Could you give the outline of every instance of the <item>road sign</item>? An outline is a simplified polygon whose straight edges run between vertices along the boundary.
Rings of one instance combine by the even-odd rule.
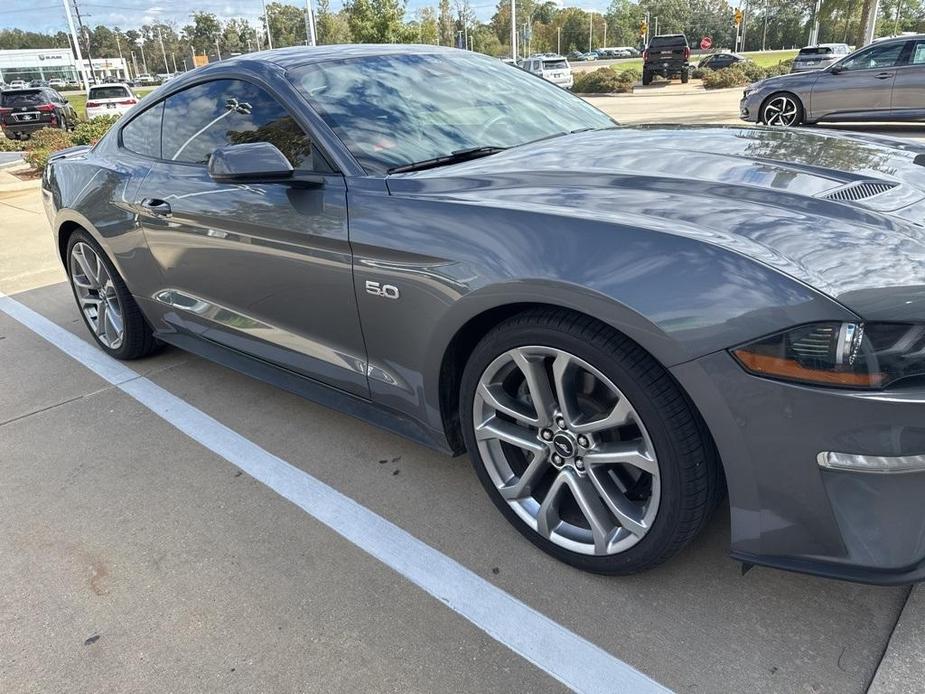
[[[700,43],[700,48],[703,50],[708,50],[712,48],[713,42],[711,37],[707,36],[708,37],[703,37]]]
[[[739,9],[736,9],[734,15],[734,19],[736,27],[742,23],[743,16],[743,12]]]

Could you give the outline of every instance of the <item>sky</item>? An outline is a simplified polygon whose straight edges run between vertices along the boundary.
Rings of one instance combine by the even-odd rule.
[[[190,15],[193,10],[213,12],[222,19],[242,17],[256,24],[262,11],[261,0],[195,0],[191,3],[162,0],[78,0],[84,24],[95,26],[100,24],[110,27],[116,26],[125,29],[160,21],[172,21],[181,27],[190,21]],[[4,0],[0,5],[0,28],[15,28],[44,32],[66,31],[67,27],[62,0]],[[470,0],[471,5],[480,19],[485,22],[493,15],[497,0]],[[606,9],[610,0],[579,0],[562,4],[600,11]],[[438,0],[407,0],[406,17],[410,17],[417,8],[428,5],[436,6]],[[281,0],[286,4],[304,7],[304,0]],[[331,0],[331,7],[336,10],[341,6],[341,0]]]

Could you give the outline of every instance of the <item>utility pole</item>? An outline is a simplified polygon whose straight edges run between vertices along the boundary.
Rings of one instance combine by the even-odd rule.
[[[115,35],[120,61],[123,63],[125,62],[123,56],[121,49],[121,43],[119,39],[119,33],[117,29],[114,33]],[[125,70],[127,79],[129,77],[127,68],[127,66]]]
[[[312,46],[316,46],[316,37],[314,13],[312,7],[311,0],[306,0],[305,20],[307,45]],[[420,29],[420,21],[419,23],[419,31]]]
[[[263,8],[265,25],[266,25],[266,31],[268,48],[272,50],[273,46],[272,42],[272,38],[269,20],[265,0],[262,0],[262,4]]]
[[[95,81],[95,76],[93,71],[91,50],[90,36],[88,31],[86,38],[86,47],[87,59],[90,68],[89,72],[92,80]],[[84,27],[82,23],[81,17],[77,0],[74,0],[74,10],[77,20],[78,28],[82,37],[84,34]],[[89,87],[89,81],[88,83],[88,89]]]
[[[750,15],[750,0],[746,0],[745,13],[744,11],[742,26],[742,50],[745,51],[746,49],[746,42],[747,30],[749,25]],[[821,0],[817,0],[817,1],[821,3]]]
[[[762,40],[762,46],[761,50],[764,51],[766,50],[766,42],[768,26],[769,4],[769,0],[765,0],[764,23],[763,33]]]
[[[218,36],[215,39],[215,44],[217,55],[218,60],[221,61],[222,59],[220,51]]]
[[[654,18],[654,35],[657,36],[659,35],[658,18],[657,14]]]
[[[649,34],[650,18],[650,14],[647,10],[645,17],[645,21],[646,29],[644,39],[645,45],[649,45]]]
[[[900,14],[902,6],[902,0],[898,0],[897,3],[895,20],[894,29],[894,35],[899,35],[900,18]]]
[[[821,0],[816,0],[813,15],[813,19],[811,31],[808,43],[810,46],[818,44],[819,26],[819,16],[821,9]]]
[[[873,41],[876,30],[876,21],[879,11],[879,0],[864,0],[862,12],[861,34],[863,45],[867,45]]]
[[[138,39],[139,43],[138,44],[142,59],[144,73],[150,75],[146,62],[146,58],[143,46],[144,42],[145,41],[141,38]]]
[[[606,18],[603,22],[603,43],[602,47],[605,48],[607,47],[607,25]]]
[[[132,64],[133,68],[133,78],[137,78],[138,74],[137,64],[135,52],[131,51]]]
[[[590,53],[592,49],[593,31],[593,20],[594,12],[589,10],[589,37],[588,52]]]
[[[557,54],[561,55],[561,27],[557,27]]]
[[[158,35],[163,57],[165,69],[165,72],[169,77],[170,71],[164,46],[162,35],[161,27],[158,27]]]
[[[89,90],[90,84],[86,72],[74,23],[70,11],[69,0],[62,0],[70,31],[78,64],[78,68],[83,84],[84,89]]]
[[[171,53],[171,58],[173,63],[174,71],[175,74],[179,72],[177,65],[175,53]]]
[[[516,65],[518,55],[517,46],[516,17],[516,0],[511,0],[511,37],[512,59]]]

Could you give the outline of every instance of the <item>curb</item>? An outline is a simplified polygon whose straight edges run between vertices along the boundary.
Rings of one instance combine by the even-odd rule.
[[[0,170],[10,169],[11,168],[15,168],[24,164],[24,160],[20,157],[21,158],[8,162],[0,163]]]
[[[32,190],[39,190],[41,187],[41,179],[39,178],[33,180],[21,181],[11,176],[2,176],[0,179],[0,196],[10,193],[15,193]],[[4,179],[13,179],[11,182]]]

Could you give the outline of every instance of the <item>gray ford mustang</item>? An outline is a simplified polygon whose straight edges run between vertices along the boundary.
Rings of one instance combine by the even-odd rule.
[[[127,114],[94,148],[63,151],[52,160],[42,181],[46,208],[80,312],[101,349],[120,359],[141,358],[165,343],[186,349],[450,453],[468,452],[480,481],[505,518],[542,550],[584,570],[620,574],[649,569],[677,552],[702,529],[729,489],[733,557],[742,561],[854,580],[896,584],[925,578],[925,149],[898,141],[774,129],[707,127],[621,127],[577,97],[519,70],[475,53],[425,46],[341,46],[287,49],[244,56],[202,67],[158,89]]]

